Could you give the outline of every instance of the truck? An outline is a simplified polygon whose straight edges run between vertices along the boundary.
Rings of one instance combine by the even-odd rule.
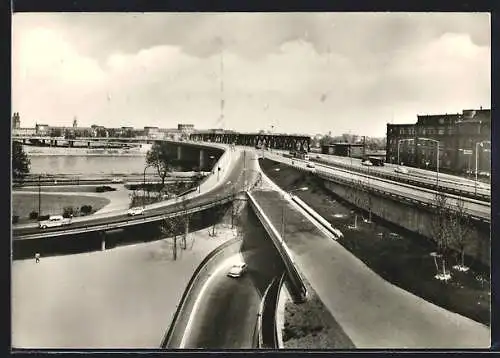
[[[68,225],[72,224],[71,223],[71,218],[65,218],[61,215],[54,215],[52,216],[48,216],[50,217],[46,220],[39,221],[39,226],[42,230],[43,229],[54,227],[58,227]]]

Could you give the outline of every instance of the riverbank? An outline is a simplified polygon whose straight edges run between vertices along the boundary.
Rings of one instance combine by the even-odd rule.
[[[14,261],[12,267],[12,347],[20,348],[157,348],[170,324],[181,296],[195,269],[207,254],[221,244],[238,234],[227,225],[218,225],[217,237],[209,237],[207,229],[188,234],[187,250],[178,250],[178,260],[172,261],[172,239],[120,247],[105,251],[63,256],[42,258],[38,265],[33,259]]]

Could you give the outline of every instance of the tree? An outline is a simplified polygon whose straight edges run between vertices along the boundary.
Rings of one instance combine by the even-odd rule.
[[[450,273],[446,270],[446,261],[450,246],[451,241],[450,222],[450,210],[448,206],[446,194],[438,192],[434,199],[434,203],[435,211],[431,227],[432,233],[437,243],[437,253],[430,254],[435,258],[440,256],[442,265],[442,272],[434,276],[438,279],[447,281],[451,277]]]
[[[166,178],[170,172],[172,172],[175,160],[169,151],[166,143],[159,143],[157,141],[147,153],[146,158],[146,163],[156,169],[157,173],[161,180],[161,184],[160,191],[164,188]]]
[[[173,255],[174,262],[177,258],[177,241],[178,237],[181,227],[182,223],[181,216],[174,216],[176,217],[165,218],[162,222],[160,228],[162,233],[168,237],[172,236],[173,242],[173,247],[172,245]]]
[[[449,222],[451,234],[451,239],[456,245],[460,252],[460,261],[457,265],[453,266],[454,269],[465,272],[470,269],[465,265],[465,250],[469,242],[470,228],[469,224],[470,218],[465,209],[465,203],[462,197],[459,197],[456,202],[454,209],[450,214]]]
[[[13,141],[12,144],[12,173],[14,179],[23,180],[25,176],[29,173],[30,169],[30,160],[27,155],[24,151],[21,143]]]

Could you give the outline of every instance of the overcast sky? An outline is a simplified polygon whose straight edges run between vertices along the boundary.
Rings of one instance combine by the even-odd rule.
[[[221,127],[243,131],[273,130],[279,132],[317,134],[331,131],[334,136],[346,133],[373,136],[385,136],[386,123],[414,123],[417,114],[456,113],[468,108],[490,108],[491,47],[489,14],[324,13],[142,14],[77,13],[39,14],[20,13],[13,16],[12,111],[20,113],[22,127],[31,127],[37,122],[53,125],[70,125],[76,115],[80,126],[99,124],[109,127],[132,126],[141,128],[145,126],[176,127],[178,123],[192,123],[198,128]],[[221,52],[224,60],[224,122],[220,121],[220,97]]]

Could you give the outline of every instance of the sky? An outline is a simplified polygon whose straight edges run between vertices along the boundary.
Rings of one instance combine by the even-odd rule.
[[[22,127],[33,127],[36,123],[70,126],[76,117],[79,126],[102,125],[109,127],[132,126],[138,128],[150,125],[173,129],[179,123],[189,123],[200,129],[223,128],[249,132],[263,130],[283,133],[340,135],[344,133],[384,137],[387,123],[415,123],[418,114],[460,113],[463,109],[490,108],[491,86],[491,55],[490,16],[486,13],[164,13],[18,13],[13,15],[12,44],[12,112],[19,112]],[[221,112],[221,97],[225,106]]]

